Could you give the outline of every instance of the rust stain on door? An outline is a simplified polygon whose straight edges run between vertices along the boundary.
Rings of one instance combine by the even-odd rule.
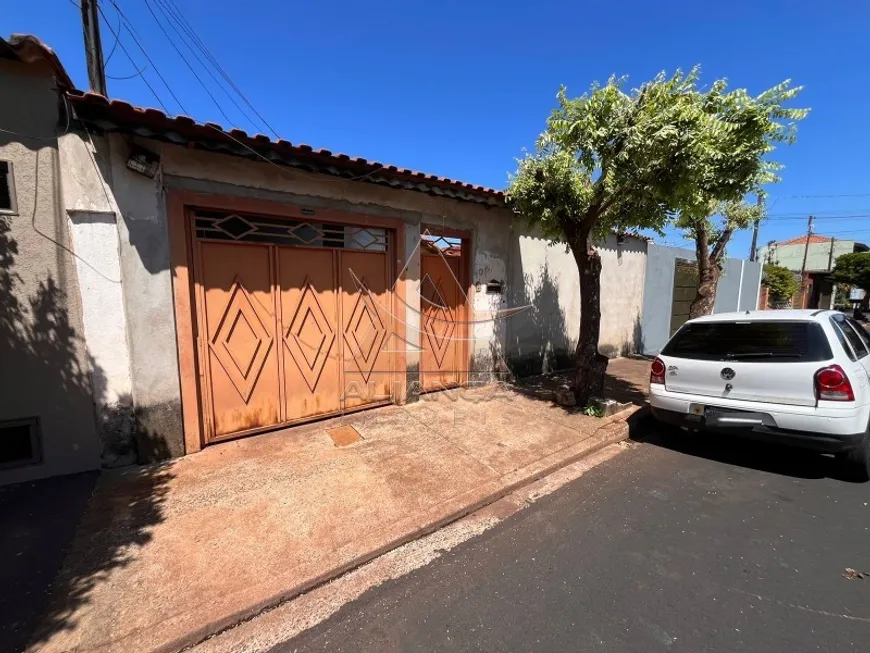
[[[382,401],[390,396],[391,358],[383,346],[392,327],[389,252],[386,230],[381,229],[288,223],[286,232],[271,219],[214,216],[198,235],[197,294],[197,322],[201,330],[200,381],[207,443],[250,431],[288,424]],[[301,245],[285,245],[287,238],[299,239]]]
[[[421,283],[420,290],[421,312],[421,386],[424,391],[438,390],[457,386],[461,383],[463,366],[462,355],[466,330],[462,317],[465,297],[460,285],[462,257],[458,256],[449,256],[423,251],[421,257]]]

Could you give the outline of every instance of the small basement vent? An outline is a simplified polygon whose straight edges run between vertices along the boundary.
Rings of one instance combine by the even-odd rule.
[[[12,163],[10,161],[0,160],[0,214],[15,214],[17,211]]]
[[[38,418],[34,417],[0,422],[0,469],[37,464],[42,462],[42,455],[41,442]]]

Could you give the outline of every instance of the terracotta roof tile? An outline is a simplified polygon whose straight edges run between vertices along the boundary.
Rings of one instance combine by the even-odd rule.
[[[248,156],[253,153],[238,148],[269,148],[280,156],[286,156],[286,165],[308,169],[329,168],[329,172],[337,171],[347,179],[364,178],[366,182],[385,183],[391,186],[405,186],[410,189],[438,194],[446,193],[460,199],[471,199],[497,205],[504,201],[504,192],[427,173],[390,165],[324,149],[316,150],[308,144],[294,144],[283,139],[273,140],[262,134],[251,136],[241,129],[227,129],[215,122],[199,123],[187,115],[171,117],[159,110],[137,107],[120,100],[111,100],[94,93],[71,90],[66,94],[78,118],[110,130],[128,131],[139,135]],[[371,178],[376,171],[377,177]]]
[[[10,59],[24,63],[33,63],[37,61],[46,61],[54,70],[58,83],[65,88],[72,89],[74,85],[56,54],[50,47],[46,45],[36,36],[27,34],[13,34],[7,39],[0,38],[0,58]]]
[[[782,246],[802,244],[806,244],[807,238],[806,234],[786,241],[781,241],[776,243],[777,246]],[[831,237],[816,234],[810,235],[810,243],[813,244],[830,243]]]

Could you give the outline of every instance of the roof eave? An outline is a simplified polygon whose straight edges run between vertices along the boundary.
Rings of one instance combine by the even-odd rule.
[[[54,71],[58,84],[64,89],[74,89],[74,84],[54,51],[33,34],[11,34],[7,40],[0,37],[0,57],[14,60],[26,64],[42,61],[48,63]]]
[[[420,192],[490,206],[504,206],[504,194],[499,191],[423,173],[323,150],[318,150],[306,145],[296,145],[284,140],[274,141],[263,135],[250,136],[241,130],[227,130],[213,123],[201,124],[186,116],[171,117],[158,110],[140,108],[117,100],[111,101],[100,95],[71,90],[67,96],[79,120],[103,132],[120,132],[182,146],[272,163],[278,166],[294,168],[343,178],[352,181],[359,181]]]

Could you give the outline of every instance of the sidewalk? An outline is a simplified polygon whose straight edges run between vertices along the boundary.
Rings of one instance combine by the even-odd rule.
[[[215,446],[167,464],[104,476],[99,483],[53,591],[50,609],[30,646],[33,651],[121,651],[178,650],[357,565],[474,510],[517,488],[627,435],[626,413],[603,421],[564,409],[532,393],[492,387],[473,391],[438,393],[411,405],[385,408]],[[643,392],[629,379],[649,364],[624,358],[612,365],[621,375],[608,382],[641,398]],[[353,424],[363,441],[337,448],[326,430],[341,424]]]

